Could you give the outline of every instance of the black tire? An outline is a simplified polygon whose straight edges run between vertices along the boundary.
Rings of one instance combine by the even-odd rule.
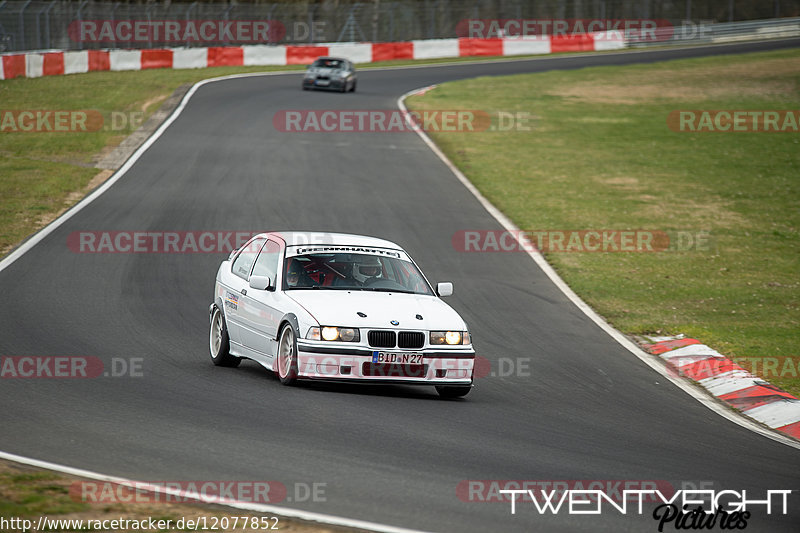
[[[352,85],[351,92],[355,92],[356,91],[356,87],[357,83],[355,80]]]
[[[435,386],[436,389],[441,398],[460,398],[466,396],[470,391],[472,387],[470,386]]]
[[[283,385],[291,386],[296,383],[298,375],[297,358],[297,346],[296,335],[291,325],[286,324],[281,331],[276,355],[275,372]]]
[[[215,305],[211,320],[209,336],[209,344],[210,354],[212,361],[216,366],[231,367],[237,367],[241,362],[241,358],[234,356],[230,354],[230,341],[224,316],[221,310]]]

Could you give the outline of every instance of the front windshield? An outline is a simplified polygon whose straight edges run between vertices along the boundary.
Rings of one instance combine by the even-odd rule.
[[[305,289],[358,290],[370,291],[397,292],[430,295],[434,295],[430,287],[414,264],[399,258],[357,253],[316,253],[289,257],[284,262],[283,290]]]
[[[313,63],[312,67],[319,68],[328,68],[339,69],[343,67],[342,61],[335,59],[318,59]]]

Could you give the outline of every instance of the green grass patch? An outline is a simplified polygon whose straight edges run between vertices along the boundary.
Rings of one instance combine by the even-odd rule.
[[[64,209],[75,203],[87,192],[86,187],[101,170],[93,167],[101,155],[118,144],[154,112],[173,91],[183,84],[196,82],[203,79],[235,73],[282,70],[286,68],[244,67],[222,67],[196,70],[151,70],[131,72],[96,72],[76,75],[45,77],[32,79],[18,78],[0,82],[1,110],[97,111],[105,119],[104,126],[110,126],[113,115],[126,117],[125,123],[118,119],[115,127],[104,127],[96,131],[60,132],[0,132],[0,257],[24,238],[43,226]]]
[[[273,67],[222,67],[202,69],[161,69],[121,72],[101,72],[30,79],[22,78],[0,81],[0,110],[97,111],[104,119],[104,126],[111,126],[115,117],[126,117],[126,121],[116,120],[114,127],[84,132],[0,132],[0,257],[85,195],[91,179],[100,171],[93,166],[102,155],[117,145],[156,110],[170,94],[183,84],[192,84],[207,78],[244,73],[303,70],[305,66],[277,66]],[[449,58],[418,61],[395,61],[358,65],[359,70],[374,68],[504,59],[500,58]]]
[[[796,395],[800,395],[800,212],[800,133],[677,133],[667,127],[667,116],[672,110],[718,109],[768,110],[800,108],[800,50],[674,61],[644,65],[587,68],[582,70],[477,79],[448,83],[407,102],[415,110],[459,109],[529,113],[531,131],[432,132],[433,139],[489,200],[525,230],[638,229],[711,233],[713,244],[706,249],[652,253],[546,253],[546,257],[568,284],[615,327],[629,334],[683,334],[696,337],[726,355],[740,358],[793,357],[795,370],[763,376]]]
[[[1,472],[0,477],[0,516],[9,517],[27,517],[47,514],[51,515],[66,514],[86,511],[89,507],[86,503],[72,501],[68,487],[61,483],[58,476],[48,473],[28,473],[22,474],[10,472]]]

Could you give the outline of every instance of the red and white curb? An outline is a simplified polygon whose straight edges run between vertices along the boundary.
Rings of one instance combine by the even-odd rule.
[[[725,356],[694,339],[671,337],[650,337],[651,344],[644,345],[645,349],[651,353],[657,355],[666,362],[668,369],[680,376],[689,378],[704,388],[715,397],[738,410],[743,414],[773,429],[800,440],[800,400],[787,392],[752,374]]]
[[[182,69],[224,66],[278,66],[311,64],[317,57],[329,55],[344,57],[356,63],[370,63],[382,61],[491,56],[509,56],[616,50],[626,48],[623,32],[613,30],[573,35],[480,39],[458,38],[385,43],[332,43],[304,46],[266,45],[128,50],[43,51],[0,55],[0,80],[18,77],[36,77],[100,71],[121,71],[159,68]]]

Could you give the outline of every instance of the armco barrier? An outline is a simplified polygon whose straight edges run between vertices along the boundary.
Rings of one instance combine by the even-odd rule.
[[[623,32],[609,31],[566,36],[538,36],[518,38],[474,39],[465,38],[440,39],[390,43],[333,43],[310,46],[277,46],[261,45],[226,47],[146,49],[138,50],[42,51],[0,56],[0,80],[18,77],[36,77],[97,71],[121,71],[160,68],[184,69],[223,66],[275,66],[308,64],[318,57],[328,55],[345,57],[356,63],[370,63],[379,61],[488,56],[507,56],[621,49],[625,47]]]

